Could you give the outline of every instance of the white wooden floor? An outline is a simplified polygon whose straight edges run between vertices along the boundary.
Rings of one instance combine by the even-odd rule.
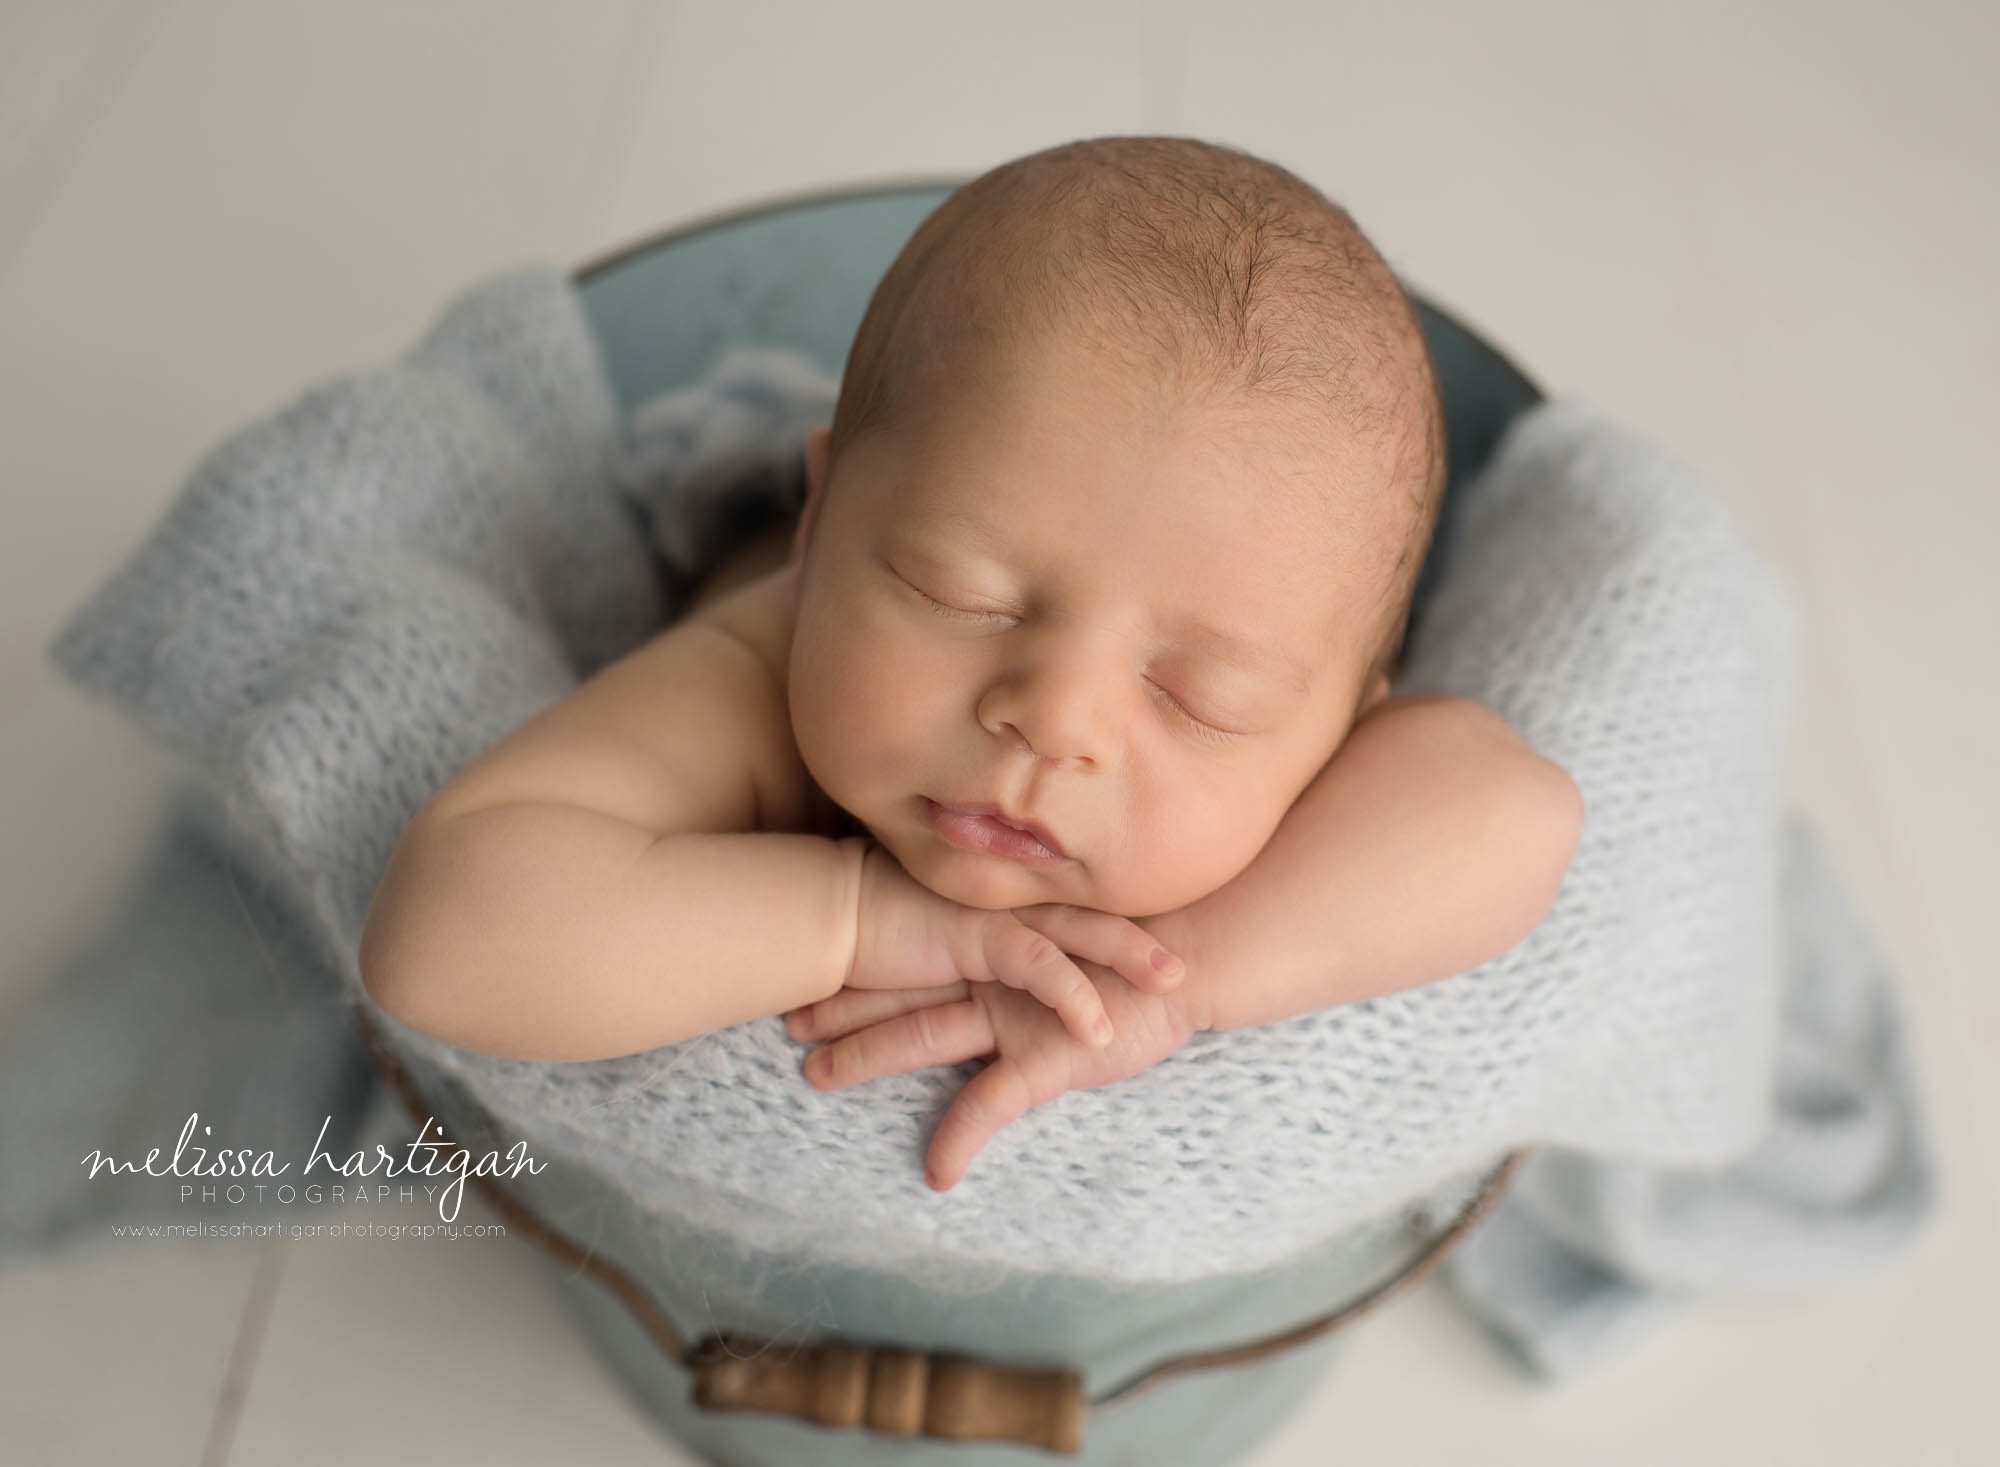
[[[157,811],[168,769],[137,734],[61,685],[40,659],[54,629],[146,531],[204,448],[319,379],[399,353],[447,296],[482,273],[538,258],[568,265],[667,223],[801,189],[980,168],[1065,138],[1115,132],[1195,133],[1271,155],[1342,199],[1418,287],[1488,332],[1552,390],[1585,392],[1705,470],[1799,592],[1806,618],[1793,784],[1897,960],[1947,1177],[1945,1212],[1902,1266],[1871,1284],[1803,1305],[1708,1305],[1613,1367],[1558,1393],[1516,1376],[1434,1283],[1363,1325],[1320,1400],[1251,1463],[1990,1464],[2000,1461],[1991,1382],[2000,1359],[2000,990],[1978,933],[2000,873],[2000,595],[1995,595],[2000,107],[1989,79],[2000,23],[1993,6],[1694,0],[1678,5],[1013,0],[953,18],[936,3],[532,3],[528,0],[0,0],[0,864],[0,1017],[95,920]],[[0,1461],[189,1464],[681,1462],[586,1351],[525,1240],[276,1244],[269,1250],[111,1244],[0,1277]]]

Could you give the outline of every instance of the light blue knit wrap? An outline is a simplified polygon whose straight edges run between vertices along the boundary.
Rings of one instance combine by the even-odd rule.
[[[1491,1223],[1454,1257],[1454,1277],[1476,1308],[1553,1370],[1591,1347],[1647,1289],[1746,1283],[1740,1260],[1812,1256],[1790,1283],[1817,1283],[1877,1262],[1928,1208],[1928,1173],[1882,965],[1780,793],[1792,679],[1792,611],[1779,579],[1689,469],[1580,400],[1563,398],[1520,419],[1465,498],[1456,551],[1395,692],[1449,691],[1490,705],[1575,778],[1589,805],[1586,835],[1552,914],[1525,943],[1479,969],[1416,990],[1248,1030],[1206,1034],[1146,1074],[1037,1108],[999,1134],[959,1187],[936,1195],[921,1180],[928,1135],[976,1063],[817,1092],[776,1015],[618,1061],[538,1065],[464,1053],[375,1014],[409,1067],[456,1077],[506,1134],[604,1173],[653,1208],[731,1232],[747,1245],[897,1272],[944,1290],[975,1290],[1017,1271],[1157,1283],[1263,1268],[1527,1144],[1543,1147]],[[327,381],[208,453],[156,529],[70,623],[52,650],[65,674],[120,707],[224,798],[229,842],[295,894],[358,1003],[357,940],[375,886],[405,822],[425,797],[484,747],[671,620],[701,572],[767,518],[798,507],[800,438],[830,418],[837,382],[796,355],[737,350],[697,387],[656,399],[622,423],[572,283],[537,263],[468,287],[401,361]]]

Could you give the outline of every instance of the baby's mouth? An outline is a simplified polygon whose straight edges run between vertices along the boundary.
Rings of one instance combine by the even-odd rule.
[[[1038,826],[1010,822],[989,804],[953,805],[920,796],[927,825],[942,838],[959,847],[1032,865],[1054,865],[1069,859],[1054,836]]]

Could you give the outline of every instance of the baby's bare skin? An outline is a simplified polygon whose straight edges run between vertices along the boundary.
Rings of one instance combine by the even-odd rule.
[[[860,441],[834,489],[827,429],[806,435],[804,512],[739,549],[707,582],[683,618],[499,741],[426,803],[392,859],[363,935],[362,978],[383,1009],[460,1046],[523,1059],[576,1060],[631,1054],[762,1017],[819,1005],[815,1030],[836,1037],[841,1082],[1003,1050],[973,1086],[984,1109],[1123,1076],[1076,1065],[1069,1037],[1041,1022],[998,1034],[993,987],[908,1023],[853,1003],[871,852],[954,912],[1088,911],[1137,927],[1188,965],[1164,1033],[1259,1024],[1444,978],[1499,955],[1537,926],[1553,900],[1583,824],[1575,785],[1488,709],[1449,697],[1388,698],[1388,677],[1363,678],[1390,539],[1353,516],[1354,494],[1392,469],[1367,440],[1298,455],[1207,399],[1184,412],[1107,373],[1088,347],[1049,342],[891,432]],[[1045,822],[1061,845],[1034,864],[946,839],[924,802],[984,800]],[[953,951],[962,978],[991,979]],[[1344,483],[1346,515],[1324,503]]]
[[[775,701],[765,707],[784,706],[795,619],[795,603],[786,593],[789,553],[798,532],[796,517],[745,542],[721,561],[698,585],[680,625],[708,623],[719,626],[751,648],[771,675]],[[867,834],[866,829],[825,795],[791,745],[794,756],[765,770],[773,822],[760,827],[840,837]],[[724,699],[736,696],[729,688],[716,688],[709,695]]]
[[[526,1059],[584,1059],[633,1053],[762,1016],[819,1005],[820,1037],[837,1038],[882,1002],[844,995],[862,828],[821,791],[800,757],[786,713],[800,533],[782,523],[736,551],[704,581],[681,620],[506,737],[454,777],[419,813],[384,878],[363,939],[362,974],[377,1002],[407,1023],[469,1048]],[[1197,1029],[1262,1023],[1460,972],[1518,942],[1546,913],[1581,830],[1582,810],[1573,785],[1486,710],[1453,698],[1388,699],[1378,685],[1342,745],[1250,868],[1197,903],[1143,924],[1189,964],[1183,1004]],[[908,1031],[881,1024],[847,1038],[842,1082],[945,1059],[906,1053]],[[694,929],[660,917],[672,910],[702,914]]]

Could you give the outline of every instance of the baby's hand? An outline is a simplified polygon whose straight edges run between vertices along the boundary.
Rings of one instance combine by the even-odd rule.
[[[1095,1049],[1110,1043],[1113,1033],[1100,992],[1067,953],[1105,965],[1146,993],[1164,993],[1178,986],[1186,967],[1170,954],[1163,969],[1155,956],[1166,952],[1146,930],[1127,918],[1067,903],[1044,903],[1018,909],[983,910],[954,902],[921,885],[880,845],[871,843],[864,856],[856,949],[844,987],[863,990],[925,988],[959,983],[998,983],[1023,992],[1061,1015],[1063,1024],[1078,1041]]]
[[[959,983],[937,988],[868,991],[848,990],[786,1014],[787,1031],[798,1041],[826,1041],[806,1059],[805,1078],[819,1090],[837,1089],[886,1075],[992,1055],[991,1060],[960,1092],[932,1136],[925,1177],[933,1191],[950,1190],[993,1136],[1027,1111],[1073,1090],[1096,1088],[1135,1075],[1179,1051],[1198,1028],[1178,993],[1162,994],[1138,989],[1114,972],[1087,961],[1082,965],[1114,1020],[1117,1038],[1108,1048],[1081,1045],[1046,1006],[1020,992],[999,985]]]

